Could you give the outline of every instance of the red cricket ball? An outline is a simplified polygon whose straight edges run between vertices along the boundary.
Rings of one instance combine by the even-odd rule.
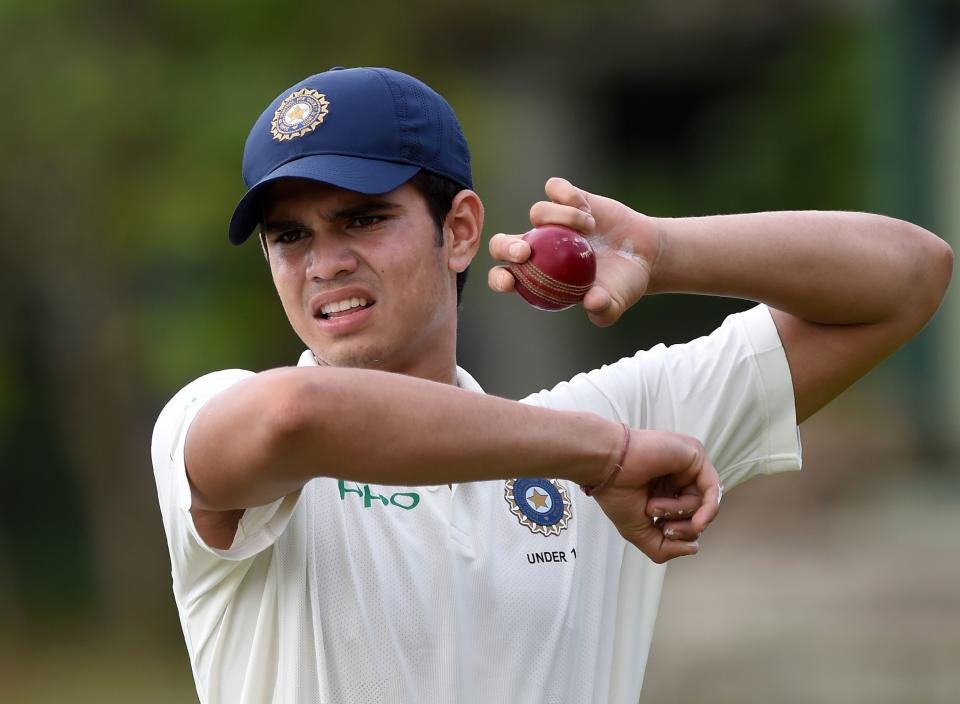
[[[593,284],[596,276],[596,256],[588,241],[577,231],[561,225],[547,225],[530,230],[522,238],[530,245],[531,254],[527,261],[521,264],[511,264],[508,268],[515,279],[515,290],[529,303],[540,310],[559,311],[579,303]]]

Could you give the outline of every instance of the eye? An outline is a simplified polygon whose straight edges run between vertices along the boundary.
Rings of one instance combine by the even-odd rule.
[[[387,218],[383,216],[377,215],[370,215],[366,216],[361,216],[353,218],[348,225],[348,229],[369,229],[377,225]]]
[[[274,236],[273,241],[279,244],[291,244],[300,240],[308,236],[309,232],[299,229],[295,229],[293,230],[283,231]]]

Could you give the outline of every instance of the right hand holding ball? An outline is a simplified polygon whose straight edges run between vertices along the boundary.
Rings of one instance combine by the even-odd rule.
[[[508,269],[514,278],[516,291],[530,304],[542,310],[557,311],[566,309],[582,301],[585,294],[593,285],[596,274],[596,256],[588,241],[573,229],[559,225],[545,225],[527,232],[522,239],[530,246],[530,256],[525,262],[509,264]]]
[[[492,258],[509,265],[491,268],[488,278],[490,289],[500,292],[517,292],[532,305],[545,310],[560,310],[581,302],[590,321],[601,327],[611,325],[646,293],[662,246],[663,234],[656,221],[615,200],[587,192],[560,178],[551,178],[544,187],[549,200],[536,202],[530,209],[530,219],[535,228],[522,237],[497,233],[490,241],[489,248]],[[583,267],[570,263],[581,262]]]

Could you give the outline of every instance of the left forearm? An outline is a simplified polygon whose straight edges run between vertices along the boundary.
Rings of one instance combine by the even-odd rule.
[[[906,310],[925,313],[920,325],[937,309],[952,269],[952,251],[943,241],[920,227],[883,216],[842,212],[783,212],[656,220],[662,243],[647,292],[686,292],[737,297],[760,301],[812,322],[832,324],[876,323],[891,319]]]

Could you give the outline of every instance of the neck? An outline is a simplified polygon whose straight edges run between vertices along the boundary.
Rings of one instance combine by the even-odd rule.
[[[411,369],[380,367],[376,367],[384,371],[388,371],[394,373],[398,373],[450,385],[457,385],[456,364],[455,359],[451,363],[437,368],[422,367],[424,368]],[[313,353],[314,360],[318,366],[331,366],[319,358]]]

